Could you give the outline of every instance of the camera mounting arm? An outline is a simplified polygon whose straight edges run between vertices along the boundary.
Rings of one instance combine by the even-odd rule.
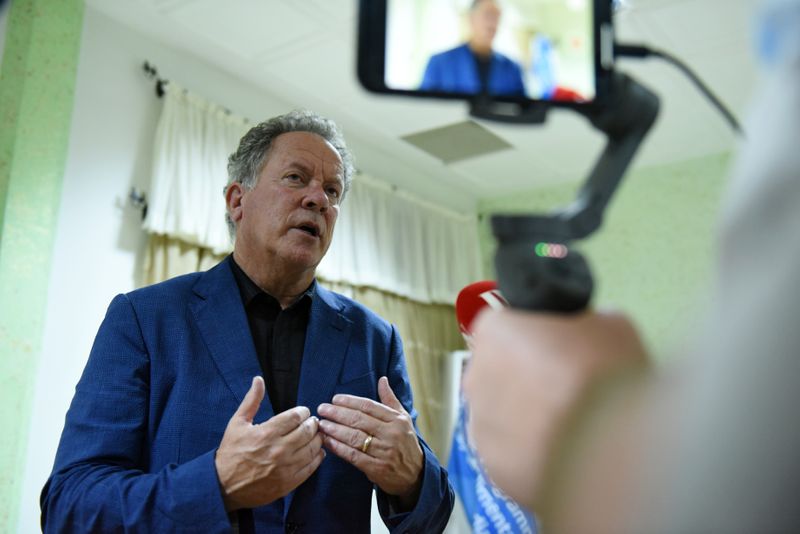
[[[549,215],[494,215],[491,220],[493,232],[498,243],[495,259],[499,288],[513,307],[541,311],[576,312],[584,309],[589,303],[593,287],[593,280],[585,259],[578,253],[567,248],[571,242],[588,236],[600,227],[605,209],[639,147],[657,117],[660,102],[656,95],[624,73],[615,72],[612,76],[609,100],[598,105],[574,109],[584,115],[594,127],[606,134],[607,144],[573,203]],[[548,106],[522,110],[521,114],[504,114],[502,109],[492,107],[486,99],[473,101],[471,112],[476,117],[507,122],[544,123]]]

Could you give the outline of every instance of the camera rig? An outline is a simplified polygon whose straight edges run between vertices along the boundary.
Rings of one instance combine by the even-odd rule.
[[[605,102],[572,108],[586,117],[593,126],[605,134],[608,142],[573,203],[548,215],[493,215],[491,219],[492,230],[497,242],[495,265],[500,289],[512,307],[536,311],[577,312],[585,309],[591,299],[594,283],[588,263],[580,253],[569,248],[573,242],[588,236],[600,227],[605,209],[642,142],[657,117],[660,102],[656,95],[624,73],[613,72]],[[547,103],[533,103],[521,109],[510,109],[507,103],[496,102],[483,95],[471,101],[470,114],[477,118],[522,124],[542,124],[552,106]]]

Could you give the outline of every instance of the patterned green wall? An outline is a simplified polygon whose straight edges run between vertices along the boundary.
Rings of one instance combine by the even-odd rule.
[[[690,326],[708,301],[714,254],[716,221],[722,193],[726,182],[730,154],[720,154],[668,165],[636,170],[626,177],[608,209],[603,227],[580,247],[591,263],[597,287],[593,303],[599,307],[611,307],[622,310],[634,317],[655,357],[660,360],[669,356],[671,346]],[[494,243],[488,223],[488,214],[495,212],[548,211],[568,203],[573,199],[579,184],[543,188],[484,201],[479,205],[481,242],[485,273],[492,273]]]
[[[33,388],[43,331],[52,251],[69,139],[70,123],[84,5],[83,0],[14,0],[10,5],[0,78],[0,429],[0,532],[14,532],[16,528]]]

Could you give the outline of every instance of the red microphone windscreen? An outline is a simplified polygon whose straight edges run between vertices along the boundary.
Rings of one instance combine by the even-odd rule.
[[[508,304],[497,288],[496,282],[488,280],[486,281],[481,281],[470,284],[462,289],[459,294],[456,301],[456,312],[457,318],[461,332],[466,336],[472,336],[472,322],[480,311],[487,307],[494,309],[500,309],[508,306]]]

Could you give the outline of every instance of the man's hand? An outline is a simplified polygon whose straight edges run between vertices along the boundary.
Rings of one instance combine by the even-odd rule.
[[[252,423],[265,394],[264,378],[254,377],[251,387],[235,414],[230,419],[215,457],[215,464],[227,511],[260,506],[284,496],[301,484],[317,469],[325,455],[317,419],[310,416],[310,411],[305,407],[296,407],[279,414],[260,424]]]
[[[645,365],[645,351],[633,326],[625,317],[616,314],[588,312],[573,316],[539,314],[505,310],[485,313],[476,322],[472,357],[464,381],[464,390],[470,409],[469,430],[490,477],[496,484],[518,502],[532,510],[538,505],[547,482],[546,478],[569,422],[590,389],[617,370]]]
[[[326,419],[320,422],[326,448],[364,472],[368,478],[387,494],[397,497],[401,508],[408,510],[414,507],[420,490],[424,456],[410,416],[392,391],[386,377],[381,377],[378,383],[378,391],[381,403],[365,398],[342,394],[333,397],[332,404],[324,403],[319,406],[318,413]],[[364,453],[365,444],[370,436],[367,447]]]

